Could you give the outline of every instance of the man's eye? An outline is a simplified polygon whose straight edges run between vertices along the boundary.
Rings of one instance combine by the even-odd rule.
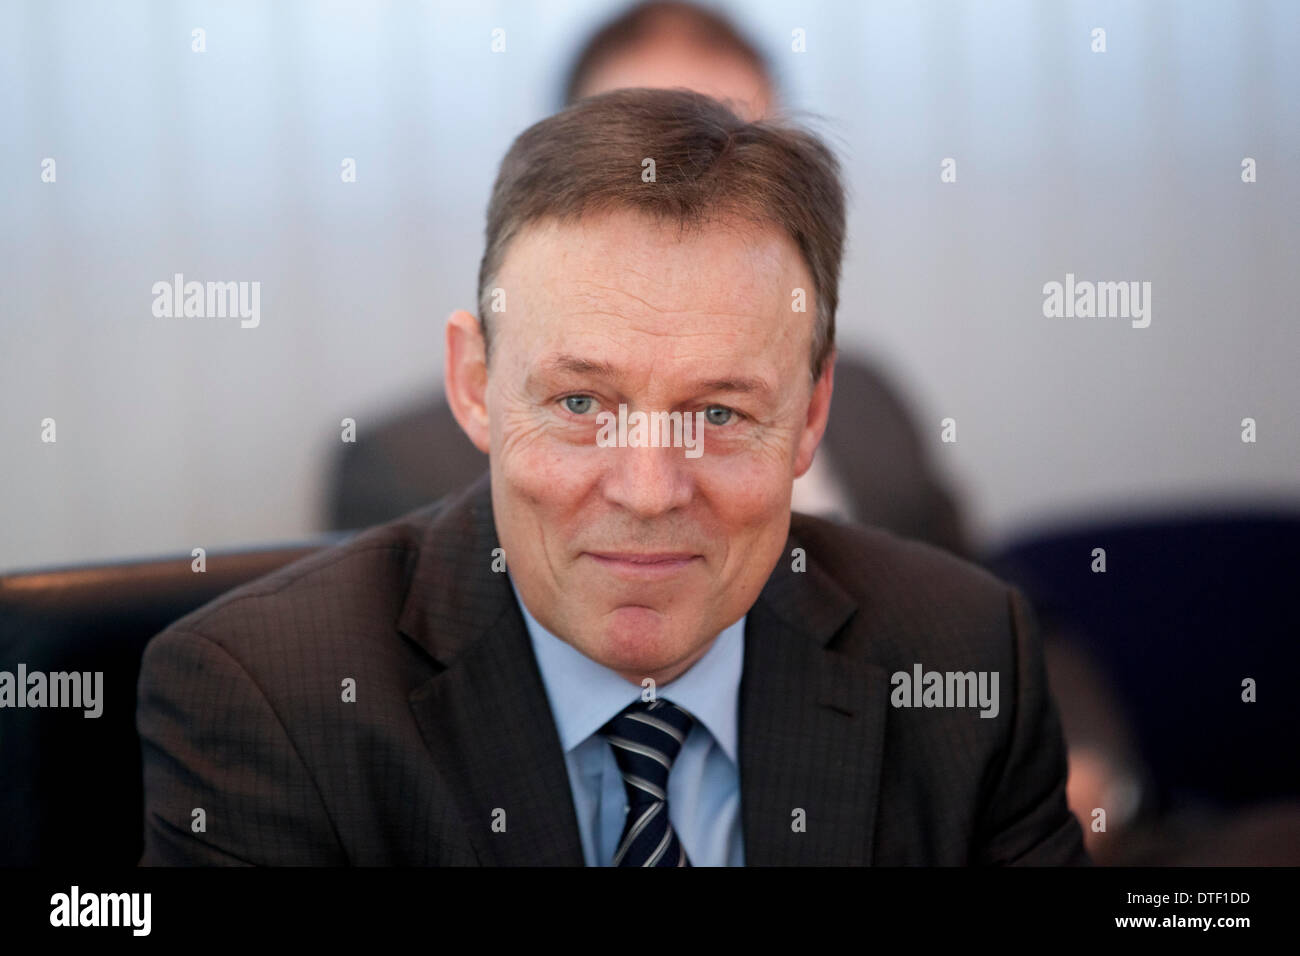
[[[725,406],[714,405],[708,407],[705,412],[706,418],[709,423],[715,425],[727,425],[735,414],[733,410]]]
[[[569,396],[563,399],[566,409],[570,412],[577,415],[584,415],[590,410],[594,400],[589,396]]]

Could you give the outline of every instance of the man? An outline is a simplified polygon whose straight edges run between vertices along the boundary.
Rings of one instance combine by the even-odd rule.
[[[812,469],[795,483],[795,510],[873,525],[933,543],[966,557],[972,553],[958,508],[934,469],[908,408],[882,372],[856,356],[840,354],[836,368],[837,400]],[[745,119],[761,119],[778,101],[767,61],[731,24],[713,10],[672,0],[651,0],[624,11],[599,28],[579,51],[562,87],[565,106],[584,97],[624,87],[685,87],[727,102]],[[352,529],[384,522],[474,482],[487,468],[487,459],[461,432],[443,396],[433,395],[387,418],[361,422],[357,442],[342,445],[329,497],[327,522],[336,529]]]
[[[791,514],[792,481],[810,468],[830,410],[844,202],[835,159],[813,135],[775,123],[747,123],[715,100],[689,91],[627,89],[587,99],[523,132],[503,160],[490,203],[477,316],[458,310],[446,325],[446,393],[458,423],[489,460],[489,475],[456,499],[422,509],[235,591],[176,623],[147,647],[138,704],[146,780],[146,863],[507,865],[1052,864],[1086,862],[1078,824],[1065,803],[1066,757],[1030,611],[1017,592],[946,552],[874,531]]]

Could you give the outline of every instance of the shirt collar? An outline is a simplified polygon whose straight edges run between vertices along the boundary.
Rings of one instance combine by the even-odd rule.
[[[565,753],[572,751],[630,703],[641,698],[642,689],[587,656],[543,627],[528,611],[511,579],[516,601],[521,609]],[[687,710],[708,730],[734,765],[738,766],[737,700],[743,665],[745,615],[720,633],[703,657],[675,680],[655,689],[656,696],[665,698]]]

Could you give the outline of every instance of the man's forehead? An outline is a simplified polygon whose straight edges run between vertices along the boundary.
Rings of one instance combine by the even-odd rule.
[[[531,225],[513,241],[501,269],[507,292],[538,318],[552,312],[566,316],[590,312],[643,317],[705,315],[758,318],[791,316],[789,305],[794,288],[802,286],[809,301],[812,297],[800,254],[789,237],[776,227],[725,219],[683,228],[674,223],[661,223],[629,209],[567,221],[549,220]]]

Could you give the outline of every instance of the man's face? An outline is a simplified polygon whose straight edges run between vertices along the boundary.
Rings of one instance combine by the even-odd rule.
[[[638,684],[647,677],[666,684],[702,656],[718,633],[747,612],[783,551],[789,524],[792,481],[808,468],[825,424],[831,386],[829,370],[815,388],[808,371],[815,309],[812,282],[797,248],[781,231],[745,225],[710,225],[695,233],[659,226],[635,213],[619,211],[564,225],[553,221],[531,226],[513,240],[494,285],[506,291],[506,311],[492,315],[492,352],[481,404],[468,410],[457,398],[465,381],[483,378],[467,347],[449,332],[448,389],[457,416],[480,448],[489,452],[495,521],[507,565],[525,604],[542,625],[586,655]],[[683,447],[601,447],[598,413],[617,413],[622,403],[629,411],[705,413],[701,455],[690,458]],[[791,311],[796,287],[807,292],[807,312]]]

